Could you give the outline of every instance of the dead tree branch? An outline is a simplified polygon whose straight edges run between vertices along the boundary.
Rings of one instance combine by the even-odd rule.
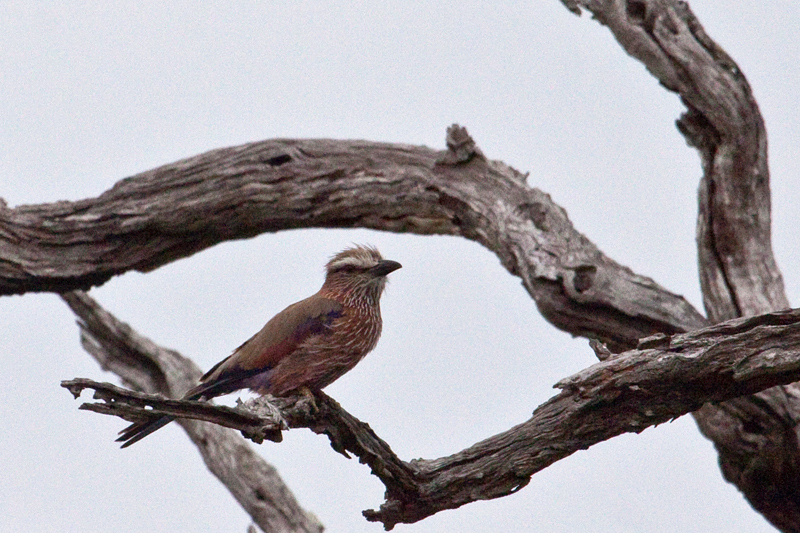
[[[458,235],[474,240],[496,253],[507,270],[519,277],[545,317],[554,325],[573,334],[599,339],[616,352],[635,347],[637,339],[657,332],[672,334],[708,325],[705,319],[683,299],[611,260],[573,228],[565,212],[544,193],[526,185],[522,174],[502,163],[486,159],[462,128],[450,128],[447,151],[361,141],[275,140],[212,151],[123,180],[96,199],[9,208],[0,200],[0,295],[88,288],[130,269],[148,271],[221,242],[284,229],[312,227],[364,227],[388,231]],[[689,143],[699,150],[703,163],[698,231],[701,282],[706,310],[713,322],[786,308],[788,304],[770,242],[770,199],[765,128],[750,87],[734,61],[710,39],[685,3],[675,0],[562,0],[574,13],[586,9],[611,30],[623,48],[642,63],[668,89],[679,94],[688,109],[677,124]],[[715,441],[725,477],[736,483],[757,510],[784,531],[800,531],[800,448],[796,429],[800,420],[799,390],[795,384],[726,403],[705,406],[695,415],[703,433]],[[154,390],[173,387],[165,376],[141,377]]]
[[[112,276],[132,269],[148,271],[226,240],[251,237],[261,233],[303,227],[362,227],[398,232],[459,235],[477,241],[496,253],[509,272],[520,277],[545,317],[558,327],[577,335],[597,338],[614,348],[634,347],[637,339],[657,332],[675,333],[700,327],[705,320],[688,302],[605,256],[594,244],[574,229],[564,210],[539,190],[527,186],[523,175],[502,163],[485,160],[463,128],[455,126],[448,131],[448,150],[441,152],[424,147],[355,141],[275,140],[216,150],[128,178],[94,199],[0,209],[0,295],[37,291],[64,291],[102,284]]]
[[[85,388],[94,390],[93,398],[101,402],[81,404],[80,409],[119,417],[132,422],[165,416],[204,421],[239,430],[245,438],[259,444],[265,441],[282,442],[281,430],[308,428],[318,434],[327,435],[334,450],[348,458],[353,454],[370,467],[375,475],[384,483],[389,494],[406,494],[415,490],[415,471],[395,455],[387,444],[374,434],[370,427],[348,413],[334,400],[320,391],[314,400],[303,396],[255,398],[242,403],[236,409],[205,402],[170,399],[159,395],[144,394],[84,378],[62,381],[61,386],[69,390],[77,399]]]
[[[220,426],[182,419],[178,421],[198,448],[206,464],[263,531],[318,533],[324,529],[316,517],[299,506],[273,466],[265,462],[242,437]],[[126,386],[149,393],[170,396],[179,396],[196,383],[202,372],[193,362],[174,351],[160,347],[131,329],[128,325],[119,321],[85,293],[73,292],[62,296],[78,318],[83,346],[98,362],[103,369],[111,371],[120,376]]]
[[[700,279],[706,313],[713,322],[789,308],[789,304],[771,245],[771,212],[766,129],[749,84],[735,62],[706,33],[686,3],[674,0],[561,0],[577,14],[582,7],[590,11],[599,22],[607,26],[624,49],[643,64],[668,89],[679,94],[687,110],[676,123],[690,146],[697,148],[703,164],[703,177],[699,186],[698,249]],[[800,385],[794,384],[762,392],[750,399],[740,398],[729,404],[707,405],[694,414],[701,431],[716,444],[724,477],[737,485],[754,507],[782,531],[800,531],[800,445],[796,431],[800,422]]]
[[[241,431],[244,437],[260,445],[265,439],[277,442],[281,441],[280,431],[288,428],[276,406],[272,410],[264,409],[257,413],[253,409],[247,410],[216,405],[206,402],[169,399],[162,396],[137,392],[115,386],[109,383],[102,383],[83,378],[62,381],[61,386],[68,389],[76,399],[86,387],[94,390],[94,399],[101,399],[104,403],[84,403],[78,408],[102,414],[117,416],[131,422],[153,419],[164,416],[208,422]],[[291,407],[309,409],[299,401],[301,397],[295,399]]]
[[[363,512],[370,521],[381,521],[388,530],[396,524],[416,522],[442,510],[455,508],[473,501],[500,497],[517,491],[528,483],[530,476],[572,453],[626,432],[637,432],[693,411],[705,403],[727,400],[800,379],[800,309],[727,322],[670,338],[662,335],[643,340],[637,349],[618,354],[556,384],[562,391],[535,410],[532,419],[450,456],[432,460],[401,461],[367,425],[359,421],[324,394],[319,396],[317,412],[293,398],[258,400],[245,405],[251,412],[194,402],[171,400],[124,391],[115,387],[84,380],[63,383],[74,393],[88,386],[102,402],[80,407],[123,417],[177,415],[223,423],[263,440],[264,431],[277,431],[284,419],[291,428],[306,427],[329,436],[334,449],[346,455],[348,451],[367,464],[387,488],[386,501],[379,510]],[[114,346],[113,332],[105,333],[104,341]]]

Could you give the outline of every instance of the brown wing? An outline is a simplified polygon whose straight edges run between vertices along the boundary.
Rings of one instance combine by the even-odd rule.
[[[243,381],[251,376],[265,372],[274,367],[278,362],[296,349],[298,345],[313,335],[325,334],[334,320],[342,316],[342,305],[334,300],[315,295],[288,307],[271,319],[261,330],[235,350],[232,355],[223,360],[209,370],[201,379],[201,383],[187,393],[186,398],[212,397],[244,388]]]
[[[303,341],[316,334],[325,334],[333,321],[342,316],[342,306],[338,302],[315,295],[288,307],[272,319],[256,334],[234,351],[232,355],[221,361],[202,377],[199,385],[186,393],[185,399],[210,398],[238,390],[247,386],[243,383],[249,377],[268,371],[284,357],[293,351]],[[123,442],[122,448],[129,446],[171,422],[173,417],[161,417],[161,418],[134,423],[120,432],[119,442]]]

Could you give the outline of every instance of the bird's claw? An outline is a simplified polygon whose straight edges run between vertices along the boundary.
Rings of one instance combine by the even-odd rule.
[[[308,386],[304,386],[297,390],[302,399],[301,401],[306,401],[308,405],[309,409],[309,414],[314,415],[318,414],[320,410],[316,400],[316,396],[312,390]]]

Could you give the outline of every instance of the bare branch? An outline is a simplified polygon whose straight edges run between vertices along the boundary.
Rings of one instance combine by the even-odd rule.
[[[741,316],[750,316],[790,307],[772,249],[769,177],[766,130],[749,84],[737,65],[706,33],[686,3],[675,0],[562,0],[574,13],[585,7],[603,24],[607,25],[626,52],[641,61],[665,87],[678,93],[688,109],[676,124],[690,145],[698,149],[705,173],[699,187],[698,250],[701,286],[707,315],[715,322]],[[751,399],[741,398],[730,404],[706,405],[694,415],[702,432],[716,444],[724,477],[737,485],[756,509],[783,531],[800,531],[800,492],[796,489],[800,472],[800,448],[796,431],[800,417],[800,386],[795,384],[760,393]]]
[[[616,350],[635,346],[637,339],[658,332],[674,333],[699,327],[705,320],[687,301],[606,257],[584,236],[576,232],[563,209],[546,194],[525,184],[522,174],[502,163],[486,161],[464,129],[453,125],[448,134],[450,151],[439,152],[423,147],[355,141],[275,140],[216,150],[122,180],[96,199],[0,209],[0,294],[82,288],[103,283],[112,276],[131,269],[150,270],[225,240],[244,238],[266,232],[305,227],[363,227],[398,232],[459,235],[477,241],[496,253],[505,267],[520,278],[546,318],[563,330],[601,340]]]
[[[700,213],[698,240],[701,267],[700,272],[705,305],[711,319],[717,321],[788,308],[781,275],[772,254],[770,223],[770,198],[766,132],[762,118],[747,80],[732,58],[710,38],[685,2],[674,0],[578,0],[567,3],[571,9],[581,6],[591,11],[597,20],[608,27],[626,51],[644,64],[665,87],[679,94],[688,109],[676,124],[691,146],[696,147],[703,161],[704,176],[700,189]]]
[[[281,442],[281,429],[288,429],[277,408],[263,409],[258,412],[214,405],[208,402],[169,399],[159,395],[153,395],[127,390],[108,383],[100,383],[89,379],[78,378],[62,381],[61,386],[68,389],[76,399],[86,387],[95,390],[94,399],[101,399],[105,403],[83,403],[80,409],[119,417],[132,422],[158,418],[165,416],[204,421],[240,430],[246,438],[260,444],[264,439]],[[308,410],[308,406],[299,401],[304,397],[298,397],[290,407]]]
[[[416,521],[438,510],[457,507],[475,500],[493,498],[513,493],[526,485],[530,476],[564,457],[625,432],[637,432],[690,412],[706,402],[715,402],[754,392],[776,384],[793,382],[800,376],[800,310],[731,321],[720,325],[667,339],[661,346],[629,351],[593,366],[558,383],[563,391],[538,408],[527,422],[451,456],[431,461],[411,461],[423,481],[417,494],[388,500],[379,511],[365,512],[368,519],[382,521],[388,529],[395,523]]]
[[[260,400],[246,405],[258,412],[247,415],[240,410],[127,393],[108,386],[87,381],[65,382],[72,391],[85,387],[98,389],[101,401],[92,410],[129,417],[135,412],[141,416],[184,415],[205,420],[223,421],[224,425],[260,435],[264,429],[277,430],[283,418],[290,427],[306,427],[329,436],[333,448],[343,454],[354,453],[387,487],[386,501],[379,510],[364,513],[369,520],[382,522],[388,530],[398,523],[413,523],[444,509],[452,509],[476,500],[503,497],[525,486],[533,474],[579,450],[627,432],[637,432],[695,410],[704,403],[729,399],[800,379],[800,309],[732,321],[673,337],[659,336],[645,339],[639,349],[618,354],[556,384],[563,391],[536,409],[531,420],[451,456],[432,460],[401,461],[367,425],[354,418],[323,393],[318,399],[318,411],[297,404],[297,398]]]
[[[527,186],[519,172],[499,162],[487,160],[463,128],[453,126],[448,133],[448,151],[356,141],[275,140],[212,151],[126,179],[96,199],[9,208],[0,199],[0,294],[88,288],[130,269],[150,270],[225,240],[298,227],[367,227],[389,231],[461,235],[492,249],[511,273],[520,277],[544,316],[560,329],[595,339],[600,366],[634,362],[631,351],[616,357],[613,352],[633,347],[641,336],[689,331],[707,323],[686,301],[612,261],[573,228],[564,211],[545,194]],[[765,129],[748,84],[734,62],[708,37],[685,3],[674,0],[561,0],[574,13],[587,8],[612,31],[626,51],[644,63],[664,86],[680,94],[689,109],[677,124],[687,140],[701,152],[705,173],[700,192],[699,253],[705,306],[713,321],[758,314],[788,306],[770,244],[770,206]],[[696,415],[703,432],[714,440],[720,452],[723,471],[771,521],[786,531],[800,529],[800,497],[796,488],[800,467],[796,429],[800,415],[797,386],[778,388],[722,404],[707,404]],[[620,423],[637,422],[633,430],[658,421],[642,410],[660,390],[672,412],[758,390],[794,375],[795,370],[759,373],[751,361],[793,355],[794,341],[783,338],[734,367],[713,371],[707,382],[690,381],[698,390],[683,390],[680,380],[657,365],[675,355],[676,339],[665,335],[644,340],[637,351],[655,358],[653,372],[677,388],[659,389],[659,384],[641,381],[593,386],[563,381],[564,391],[536,411],[560,416],[576,405],[550,412],[564,395],[613,394],[579,409],[608,414],[623,405],[629,406]],[[409,465],[419,484],[412,491],[405,482],[389,490],[387,504],[369,516],[390,526],[480,498],[495,497],[521,488],[543,459],[526,458],[533,444],[514,457],[515,432],[497,470],[508,484],[483,488],[484,472],[461,471],[473,447],[489,458],[479,444],[452,457]],[[173,395],[186,389],[200,373],[191,362],[155,345],[116,323],[82,294],[64,296],[75,311],[88,313],[98,324],[109,320],[115,335],[82,323],[84,346],[132,387]],[[243,474],[224,460],[249,451],[239,440],[230,440],[217,427],[182,421],[214,472],[233,486]],[[277,513],[314,531],[320,526],[290,500],[285,509],[251,507],[268,523]],[[250,511],[246,494],[261,482],[248,479],[231,489]],[[791,328],[780,319],[795,314],[777,314],[752,328]],[[269,437],[276,428],[261,425],[251,430]],[[342,442],[347,431],[331,441],[342,450],[348,449]],[[537,440],[564,445],[538,433]],[[553,460],[552,448],[537,452]]]
[[[259,397],[243,402],[237,409],[206,402],[170,399],[158,395],[144,394],[84,378],[62,381],[61,386],[68,389],[77,399],[85,388],[95,390],[93,397],[102,402],[82,403],[79,409],[120,417],[131,422],[167,416],[210,422],[241,431],[244,437],[260,445],[265,440],[281,442],[281,430],[292,428],[308,428],[318,434],[327,435],[334,450],[350,459],[349,451],[371,467],[373,472],[385,485],[389,494],[404,494],[415,490],[415,471],[395,455],[387,444],[374,434],[370,427],[348,413],[333,399],[320,391],[313,400],[301,395],[286,397]]]
[[[196,444],[207,466],[228,489],[253,520],[263,531],[320,533],[324,529],[314,515],[303,510],[295,500],[273,466],[265,462],[247,443],[243,438],[218,425],[197,422],[190,420],[178,420],[192,441]],[[202,373],[195,364],[174,351],[165,349],[140,335],[99,306],[92,298],[80,291],[61,295],[79,319],[83,347],[100,363],[102,368],[115,372],[129,387],[143,391],[171,396],[178,396],[195,384]]]

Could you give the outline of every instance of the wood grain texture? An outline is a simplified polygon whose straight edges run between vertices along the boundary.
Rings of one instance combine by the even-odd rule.
[[[177,414],[237,428],[263,442],[263,429],[279,430],[283,421],[293,428],[303,427],[328,436],[335,451],[355,454],[386,485],[386,500],[379,510],[364,511],[365,517],[391,530],[398,523],[414,523],[442,510],[456,508],[473,501],[501,497],[520,490],[529,482],[530,476],[577,451],[627,432],[637,432],[694,411],[703,404],[727,400],[800,379],[800,309],[733,320],[685,334],[645,338],[638,348],[615,355],[555,384],[562,391],[536,409],[528,421],[445,458],[402,461],[366,424],[356,419],[323,392],[316,397],[316,408],[310,409],[307,398],[259,398],[245,402],[246,411],[138,394],[88,380],[75,380],[62,384],[78,395],[83,388],[93,388],[100,403],[82,405],[90,410],[121,416],[157,417]]]
[[[467,132],[456,125],[450,129],[451,150],[437,151],[424,147],[355,141],[302,140],[275,140],[216,150],[125,179],[95,199],[0,209],[0,294],[80,289],[104,283],[112,276],[132,269],[148,271],[226,240],[245,238],[266,232],[305,227],[363,227],[396,232],[461,235],[492,249],[511,273],[518,276],[550,322],[573,334],[597,338],[617,349],[634,346],[638,338],[654,333],[686,331],[704,324],[704,318],[685,300],[608,258],[572,226],[564,210],[540,190],[527,186],[523,175],[503,163],[487,161],[481,154],[458,159],[453,136]]]
[[[449,129],[447,150],[360,141],[302,140],[279,139],[216,150],[127,178],[95,199],[10,208],[0,200],[0,294],[20,294],[32,291],[66,291],[98,285],[127,270],[148,271],[221,242],[284,229],[315,227],[362,227],[398,232],[457,235],[477,241],[495,253],[508,271],[519,277],[544,316],[554,325],[570,333],[604,341],[613,353],[635,347],[639,338],[656,333],[675,334],[739,316],[759,315],[789,306],[771,247],[769,176],[765,127],[747,81],[733,60],[705,32],[686,4],[675,0],[561,0],[573,13],[589,10],[599,22],[607,26],[626,52],[643,63],[665,88],[677,93],[688,108],[677,124],[689,143],[699,151],[704,168],[699,197],[698,251],[704,303],[710,322],[681,298],[608,258],[572,226],[565,212],[542,191],[526,186],[524,175],[500,162],[488,160],[460,126]],[[702,432],[716,443],[724,477],[735,483],[757,510],[783,531],[800,531],[800,448],[797,441],[800,388],[790,384],[731,401],[706,405],[694,414]],[[114,362],[111,357],[104,363],[156,390],[169,390],[172,370],[180,377],[185,367],[167,362],[164,376],[147,361]]]
[[[624,50],[640,61],[668,89],[679,94],[687,109],[676,124],[690,145],[699,150],[704,174],[700,184],[697,235],[700,280],[705,309],[712,322],[789,308],[789,304],[771,245],[771,213],[766,129],[749,84],[734,60],[708,36],[686,3],[673,0],[563,0],[567,7],[578,14],[583,7],[610,29]],[[736,484],[751,504],[781,531],[800,531],[800,453],[797,431],[800,414],[800,386],[792,384],[728,403],[704,406],[694,416],[703,434],[715,442],[725,479]]]

